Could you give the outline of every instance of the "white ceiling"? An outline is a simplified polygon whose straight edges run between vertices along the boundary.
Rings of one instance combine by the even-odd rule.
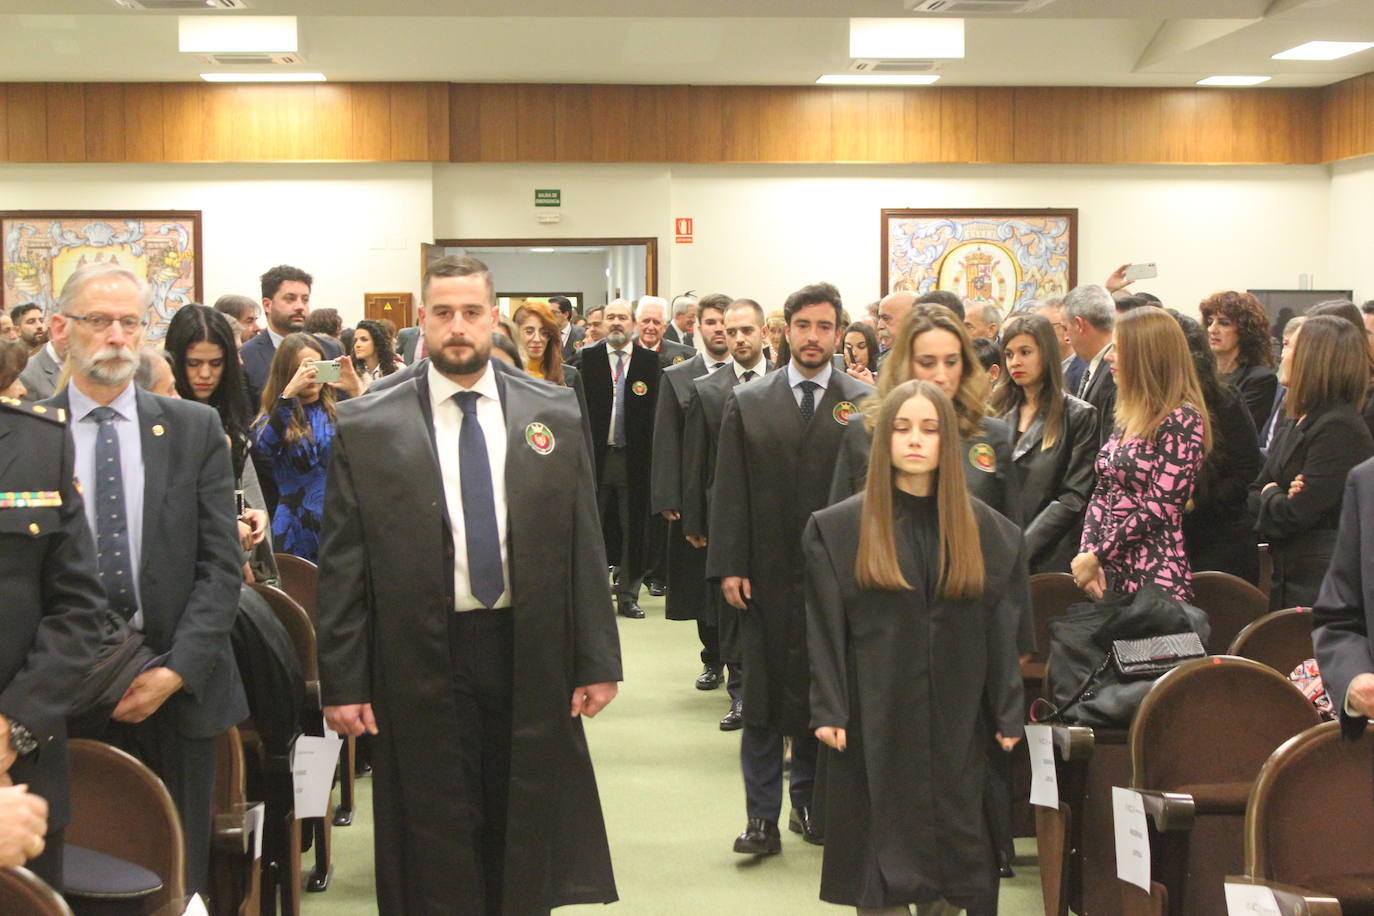
[[[845,72],[849,16],[904,17],[903,0],[549,0],[252,0],[252,14],[298,15],[306,70],[321,70],[332,80],[413,80],[496,82],[751,84],[811,84],[822,73]],[[944,65],[940,85],[1044,85],[1183,86],[1214,74],[1273,75],[1268,87],[1320,86],[1374,70],[1374,49],[1326,63],[1271,61],[1269,55],[1312,39],[1374,41],[1374,2],[1361,0],[1057,0],[1033,15],[967,19],[965,59]],[[122,10],[111,0],[0,0],[0,81],[185,81],[213,68],[178,53],[176,15]],[[231,17],[238,12],[198,14]]]

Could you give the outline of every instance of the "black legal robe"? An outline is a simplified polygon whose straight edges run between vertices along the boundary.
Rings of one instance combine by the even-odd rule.
[[[660,342],[657,352],[660,368],[664,369],[687,362],[699,355],[695,348],[664,338]]]
[[[864,496],[858,495],[814,514],[805,532],[807,635],[811,668],[811,728],[838,727],[847,729],[847,751],[825,753],[826,836],[820,897],[829,903],[866,907],[899,906],[943,897],[977,916],[996,911],[997,875],[983,813],[987,746],[991,735],[1021,736],[1024,710],[1015,627],[1030,605],[1026,559],[1020,532],[1006,517],[973,500],[987,579],[979,598],[949,600],[938,593],[938,520],[933,499],[896,493],[894,510],[897,559],[912,590],[895,592],[860,589],[854,576]]]
[[[627,364],[624,395],[626,456],[629,485],[629,541],[631,557],[620,557],[621,534],[616,513],[610,511],[602,521],[604,538],[611,564],[622,566],[634,578],[644,569],[647,526],[650,514],[649,501],[655,410],[661,373],[658,353],[634,344]],[[595,462],[595,484],[599,485],[610,438],[614,391],[607,343],[603,340],[581,349],[578,364],[586,401]]]
[[[710,505],[707,576],[714,579],[736,576],[751,579],[752,599],[740,618],[740,659],[744,667],[743,715],[750,724],[772,728],[787,734],[805,734],[809,717],[809,668],[806,649],[801,536],[810,514],[826,504],[833,468],[847,424],[861,422],[853,407],[874,389],[844,374],[832,371],[824,396],[819,398],[810,424],[804,423],[785,370],[733,389],[727,397],[720,429],[715,478]]]
[[[378,910],[385,914],[463,914],[472,894],[457,863],[457,832],[472,828],[464,797],[448,630],[454,600],[453,543],[432,435],[427,376],[420,375],[382,392],[341,404],[326,488],[319,599],[319,666],[325,705],[372,703],[381,733],[372,738]],[[602,814],[582,720],[568,716],[573,687],[621,680],[621,662],[583,420],[573,391],[547,384],[493,359],[507,430],[506,473],[513,652],[512,729],[504,903],[507,913],[537,913],[562,904],[614,901],[616,894]]]
[[[684,456],[683,452],[684,426],[694,380],[707,374],[707,365],[702,355],[698,355],[663,370],[654,422],[650,500],[650,510],[654,515],[667,510],[681,512],[683,505]],[[686,541],[679,521],[667,522],[667,564],[668,590],[665,603],[667,620],[711,619],[706,614],[709,606],[708,587],[705,578],[705,548],[694,547]]]

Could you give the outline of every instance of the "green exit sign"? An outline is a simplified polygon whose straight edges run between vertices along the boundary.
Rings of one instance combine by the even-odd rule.
[[[535,189],[535,207],[561,207],[561,189]]]

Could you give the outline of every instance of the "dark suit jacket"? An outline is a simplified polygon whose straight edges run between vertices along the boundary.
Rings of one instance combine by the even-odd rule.
[[[704,375],[693,380],[693,392],[687,408],[683,437],[682,529],[684,536],[708,536],[708,507],[715,474],[718,436],[726,401],[730,393],[740,383],[732,361],[709,376]],[[757,374],[752,383],[774,368],[762,359],[755,368]]]
[[[51,397],[55,391],[57,382],[60,376],[62,365],[49,356],[47,346],[43,346],[29,360],[20,377],[26,388],[25,401],[36,402]]]
[[[689,333],[683,334],[679,332],[676,326],[670,320],[664,332],[665,339],[694,349],[694,333]]]
[[[414,326],[400,329],[397,333],[396,351],[407,365],[414,363],[420,337],[419,328]]]
[[[1007,508],[1010,518],[1024,529],[1029,572],[1069,572],[1072,559],[1078,552],[1084,514],[1095,483],[1094,463],[1098,452],[1096,408],[1066,393],[1062,428],[1053,446],[1043,449],[1045,417],[1039,414],[1012,447],[1012,475],[1007,487]],[[1018,409],[1014,408],[1001,417],[1011,431],[1019,424]]]
[[[573,357],[579,350],[578,344],[585,338],[585,329],[572,324],[569,334],[568,339],[566,344],[562,346],[562,358],[565,363],[571,362]]]
[[[241,581],[240,554],[235,521],[234,479],[225,435],[217,411],[199,403],[156,396],[140,389],[136,396],[145,475],[139,590],[146,642],[156,653],[170,653],[165,665],[183,677],[186,686],[166,702],[176,715],[180,734],[193,738],[210,738],[249,715],[229,636],[236,616]],[[47,404],[68,409],[66,389]]]
[[[1249,487],[1260,471],[1263,460],[1249,411],[1241,397],[1225,389],[1219,401],[1208,405],[1213,435],[1213,446],[1197,476],[1193,497],[1193,508],[1184,515],[1183,531],[1189,562],[1194,572],[1209,570],[1227,572],[1257,584],[1259,573],[1258,547],[1247,505]]]
[[[1223,380],[1230,383],[1243,400],[1257,430],[1264,426],[1274,402],[1278,388],[1278,380],[1273,370],[1260,366],[1244,366],[1224,376]]]
[[[1076,354],[1072,354],[1068,359],[1063,367],[1064,377],[1064,390],[1071,393],[1076,391],[1087,366],[1086,362]]]
[[[1090,379],[1088,388],[1083,394],[1081,399],[1089,403],[1097,410],[1098,420],[1098,443],[1100,448],[1109,439],[1113,430],[1116,394],[1116,382],[1109,363],[1105,359],[1100,361],[1095,375]]]
[[[1330,564],[1313,607],[1313,639],[1323,684],[1332,703],[1339,712],[1343,731],[1347,737],[1356,738],[1364,731],[1366,719],[1345,715],[1344,702],[1350,683],[1360,674],[1374,671],[1374,653],[1371,649],[1370,634],[1374,627],[1374,461],[1364,461],[1350,472],[1345,483],[1338,533]]]
[[[68,823],[66,724],[69,699],[96,657],[106,601],[96,571],[95,548],[74,476],[74,448],[66,431],[64,415],[0,400],[0,492],[43,492],[57,497],[60,504],[41,506],[8,505],[0,509],[0,635],[0,714],[28,728],[39,742],[38,750],[15,763],[10,772],[15,784],[24,783],[49,802],[49,830],[58,830]]]
[[[248,387],[251,406],[255,414],[259,408],[262,392],[265,386],[276,351],[276,347],[268,331],[264,329],[241,347],[240,355],[244,376]],[[314,335],[320,343],[324,359],[334,359],[342,355],[342,347],[337,341],[322,335]]]
[[[665,369],[670,366],[680,364],[693,358],[697,351],[693,348],[665,339],[660,342],[658,353],[660,367]]]

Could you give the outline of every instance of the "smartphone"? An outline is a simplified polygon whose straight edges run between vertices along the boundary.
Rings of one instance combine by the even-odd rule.
[[[311,365],[315,368],[317,373],[315,379],[316,382],[321,383],[338,382],[340,378],[340,366],[338,362],[334,360],[321,360],[319,361],[311,361]]]
[[[245,495],[243,490],[235,490],[235,497],[236,513],[235,517],[241,519],[245,515],[246,509]]]
[[[846,343],[845,348],[845,352],[848,358],[848,365],[852,366],[856,363],[855,350],[854,346]]]
[[[1154,262],[1136,263],[1128,266],[1125,273],[1125,279],[1128,283],[1144,279],[1152,279],[1158,277],[1157,264]]]

